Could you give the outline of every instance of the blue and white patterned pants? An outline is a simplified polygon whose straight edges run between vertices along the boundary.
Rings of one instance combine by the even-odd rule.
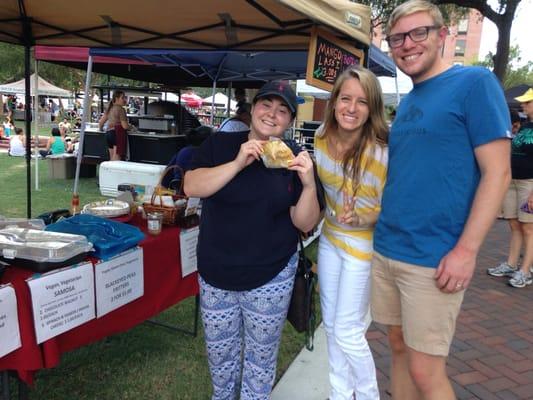
[[[298,258],[296,253],[291,258],[285,268],[269,282],[258,288],[246,291],[232,291],[215,288],[199,277],[201,313],[205,336],[208,360],[213,386],[212,400],[231,400],[239,398],[239,388],[241,400],[254,400],[269,399],[275,377],[277,358],[281,335],[290,301]]]

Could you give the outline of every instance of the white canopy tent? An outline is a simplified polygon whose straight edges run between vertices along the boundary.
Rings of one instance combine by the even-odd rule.
[[[38,94],[45,96],[63,98],[68,98],[73,97],[71,92],[67,90],[63,89],[52,84],[39,76],[37,80],[38,90]],[[25,95],[25,80],[23,79],[18,81],[4,84],[0,85],[0,93],[5,94],[10,94]],[[30,78],[31,84],[31,96],[34,96],[35,89],[35,74],[32,74]]]
[[[216,92],[214,96],[210,96],[203,99],[203,104],[206,105],[213,105],[218,108],[227,108],[227,106],[229,98],[224,94],[220,92]],[[237,105],[237,102],[233,100],[230,100],[230,109],[234,111]]]

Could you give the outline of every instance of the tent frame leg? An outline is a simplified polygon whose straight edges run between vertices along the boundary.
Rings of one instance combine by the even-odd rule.
[[[1,400],[10,400],[11,396],[10,389],[10,371],[5,370],[1,372],[1,385],[2,391],[1,396]],[[18,400],[28,400],[29,396],[29,390],[28,385],[16,376],[15,380],[16,379],[18,383]]]
[[[161,322],[151,319],[146,320],[146,322],[155,325],[160,326],[166,328],[175,332],[184,333],[193,337],[197,337],[198,332],[199,310],[199,295],[196,295],[195,298],[194,321],[193,329],[191,330],[183,328],[178,326],[165,323]]]

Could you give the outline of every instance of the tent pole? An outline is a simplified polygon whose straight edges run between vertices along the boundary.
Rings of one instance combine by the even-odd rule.
[[[228,85],[227,96],[228,98],[226,112],[226,118],[229,118],[230,116],[231,97],[232,87],[232,82],[230,81]]]
[[[89,53],[87,68],[85,88],[85,94],[83,104],[83,111],[80,132],[78,152],[77,156],[75,177],[73,193],[71,204],[71,212],[73,215],[79,212],[79,196],[78,189],[80,168],[83,155],[83,148],[87,119],[91,113],[90,109],[91,103],[90,94],[90,90],[93,58]]]
[[[24,47],[24,58],[25,80],[25,130],[26,138],[29,138],[30,140],[26,140],[26,178],[27,200],[27,218],[31,218],[31,107],[30,108],[31,98],[31,87],[30,78],[31,74],[30,65],[30,45],[26,44]]]
[[[216,80],[213,81],[212,98],[211,108],[210,125],[213,126],[214,126],[214,115],[216,107],[215,108],[215,103],[216,85]]]
[[[34,56],[35,70],[34,72],[35,76],[34,87],[33,94],[34,92],[33,101],[33,112],[34,128],[35,132],[34,137],[35,142],[34,147],[35,153],[35,190],[39,190],[39,142],[38,119],[38,106],[39,102],[38,97],[38,61]]]

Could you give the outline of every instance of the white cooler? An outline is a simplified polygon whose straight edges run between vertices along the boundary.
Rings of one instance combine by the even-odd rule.
[[[105,196],[116,197],[118,194],[118,184],[128,184],[155,187],[157,184],[163,171],[167,167],[164,165],[149,164],[123,161],[107,161],[101,163],[99,169],[99,185],[101,194]]]

